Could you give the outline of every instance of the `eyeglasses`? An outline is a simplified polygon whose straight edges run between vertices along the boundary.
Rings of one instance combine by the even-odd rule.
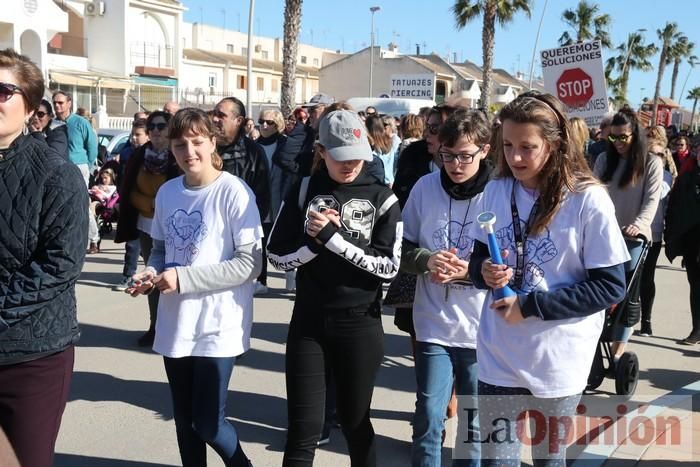
[[[432,135],[437,135],[439,132],[441,125],[442,124],[426,124],[425,127],[428,132]]]
[[[4,103],[11,99],[14,94],[18,92],[25,96],[24,92],[19,86],[9,83],[0,82],[0,103]]]
[[[158,129],[158,131],[162,131],[163,130],[167,127],[167,123],[149,123],[151,124],[147,124],[147,130],[150,131],[155,130],[153,129]]]
[[[619,141],[622,143],[625,143],[633,137],[633,135],[631,134],[627,134],[615,135],[611,134],[608,136],[608,140],[612,143]]]
[[[33,114],[37,117],[39,118],[43,118],[48,114],[45,112],[41,111],[37,111]]]
[[[276,126],[275,120],[274,122],[273,120],[259,119],[258,121],[259,126],[260,125],[266,124],[269,126]]]
[[[453,154],[442,150],[442,146],[438,151],[438,154],[443,163],[451,163],[457,160],[461,164],[471,164],[476,156],[484,149],[484,145],[480,145],[474,153],[467,153]]]

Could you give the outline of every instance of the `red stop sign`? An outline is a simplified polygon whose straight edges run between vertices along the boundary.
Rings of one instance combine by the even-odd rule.
[[[560,100],[571,107],[577,107],[585,104],[593,97],[593,85],[591,77],[584,71],[579,68],[564,70],[557,82],[557,94]]]

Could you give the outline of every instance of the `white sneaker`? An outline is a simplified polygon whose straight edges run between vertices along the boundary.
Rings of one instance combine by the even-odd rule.
[[[290,271],[286,271],[285,274],[285,287],[287,291],[291,292],[295,291],[296,279],[296,273],[295,269]]]
[[[255,283],[255,288],[254,295],[263,295],[268,293],[268,287],[257,281]]]

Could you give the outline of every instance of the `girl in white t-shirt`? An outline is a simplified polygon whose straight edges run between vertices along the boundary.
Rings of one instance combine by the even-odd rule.
[[[479,365],[479,421],[481,428],[483,465],[520,465],[520,431],[516,431],[517,418],[525,410],[532,410],[535,416],[572,418],[587,379],[604,320],[604,310],[625,296],[624,263],[630,258],[615,217],[612,203],[606,191],[592,175],[579,146],[570,143],[570,127],[561,103],[551,95],[531,92],[522,95],[504,107],[499,114],[502,125],[496,144],[498,178],[487,185],[483,195],[483,209],[496,215],[494,230],[506,264],[496,266],[489,258],[486,232],[476,227],[476,240],[469,267],[470,276],[477,287],[495,289],[508,285],[516,292],[515,296],[494,300],[491,294],[481,315],[477,344],[477,357]],[[546,441],[532,443],[535,465],[565,465],[566,442],[546,443],[548,439],[565,440],[568,434],[568,425],[559,422],[554,433],[541,432],[538,424],[534,438]],[[503,442],[503,417],[508,421],[512,441]]]
[[[133,276],[133,285],[126,291],[134,296],[158,289],[161,294],[153,349],[164,356],[165,368],[171,390],[179,449],[183,466],[206,465],[206,444],[210,445],[229,466],[247,467],[251,464],[243,452],[235,429],[225,418],[225,406],[230,378],[236,358],[249,349],[253,310],[253,280],[260,273],[262,231],[253,193],[241,180],[220,170],[221,160],[216,153],[215,130],[208,116],[198,109],[182,109],[172,118],[168,129],[171,149],[184,175],[167,182],[158,190],[151,233],[155,244],[146,270]]]
[[[445,414],[452,392],[453,374],[457,396],[475,396],[477,392],[476,338],[480,316],[487,292],[475,288],[467,276],[467,268],[474,241],[471,227],[480,213],[482,192],[490,177],[492,166],[486,158],[490,148],[491,124],[480,111],[457,110],[442,126],[439,136],[441,144],[438,154],[443,163],[442,170],[422,177],[415,185],[402,212],[404,234],[401,269],[418,275],[413,311],[413,320],[416,334],[415,365],[417,384],[417,399],[413,425],[412,466],[440,465]],[[479,443],[456,443],[464,446],[464,452],[454,458],[453,466],[479,466]],[[479,434],[478,423],[460,416],[459,423],[464,425],[472,440],[477,441]]]

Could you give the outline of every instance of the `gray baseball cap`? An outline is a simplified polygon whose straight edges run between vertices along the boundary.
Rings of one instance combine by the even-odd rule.
[[[311,98],[309,102],[301,105],[302,108],[310,108],[314,107],[318,105],[329,105],[335,103],[335,99],[332,97],[324,93],[318,93]]]
[[[373,160],[372,150],[368,141],[366,128],[359,116],[354,112],[346,110],[337,110],[330,113],[320,120],[319,129],[319,143],[323,145],[333,159],[339,162],[354,160],[363,160],[369,162]]]

